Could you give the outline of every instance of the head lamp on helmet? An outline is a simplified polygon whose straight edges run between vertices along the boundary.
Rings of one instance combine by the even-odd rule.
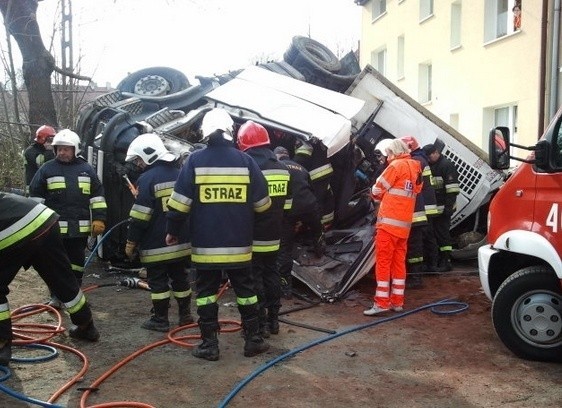
[[[270,144],[269,136],[267,130],[260,124],[249,120],[242,125],[238,131],[237,139],[240,150],[245,151],[250,148],[254,147],[265,146]]]

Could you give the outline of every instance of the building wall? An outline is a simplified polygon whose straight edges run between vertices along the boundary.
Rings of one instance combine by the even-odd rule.
[[[495,125],[509,125],[515,133],[514,142],[531,145],[538,139],[539,109],[542,99],[540,92],[541,9],[543,0],[523,0],[522,26],[520,30],[492,41],[485,42],[485,12],[487,2],[496,0],[434,0],[433,15],[421,22],[419,16],[420,0],[386,0],[386,14],[373,21],[371,12],[373,0],[363,4],[360,49],[360,63],[362,67],[371,62],[372,51],[387,47],[385,76],[413,98],[419,101],[419,64],[432,63],[432,96],[430,101],[422,104],[429,110],[454,127],[476,144],[487,150],[488,131]],[[453,3],[461,5],[460,47],[451,49],[451,7]],[[517,115],[512,124],[495,122],[494,108],[517,105]],[[404,36],[404,78],[397,77],[398,36]],[[511,13],[511,3],[515,0],[510,0],[509,13]]]

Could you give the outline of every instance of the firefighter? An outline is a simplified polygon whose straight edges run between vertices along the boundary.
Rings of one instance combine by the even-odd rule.
[[[427,144],[423,149],[428,158],[432,174],[433,185],[435,189],[437,208],[437,215],[434,219],[432,224],[434,233],[438,247],[438,261],[436,271],[440,272],[444,272],[452,270],[451,258],[452,246],[452,239],[450,234],[451,218],[456,209],[456,198],[460,191],[460,187],[458,179],[458,173],[454,165],[449,159],[442,155],[438,148],[432,144]]]
[[[408,148],[404,142],[399,139],[394,139],[386,148],[386,153],[388,160],[388,165],[374,185],[371,192],[374,199],[380,201],[377,217],[375,241],[375,266],[376,288],[373,306],[362,313],[369,316],[386,312],[390,310],[399,311],[403,310],[406,273],[406,260],[407,242],[412,220],[415,204],[416,196],[422,189],[421,168],[419,162],[411,159]]]
[[[295,162],[303,166],[309,173],[312,183],[313,189],[317,199],[321,216],[321,222],[324,230],[330,229],[334,220],[335,200],[331,185],[331,183],[334,171],[331,163],[327,156],[327,149],[318,138],[312,137],[309,142],[298,140],[295,145],[295,153],[293,158]]]
[[[427,159],[416,138],[412,136],[405,136],[400,139],[409,147],[411,158],[419,162],[422,172],[423,183],[421,193],[416,196],[415,206],[413,215],[411,228],[407,243],[406,268],[406,288],[420,288],[423,284],[421,275],[424,259],[424,235],[424,231],[430,229],[429,223],[430,218],[437,216],[437,210],[435,192],[431,184],[431,170]]]
[[[279,252],[277,260],[283,294],[286,299],[292,298],[292,278],[291,274],[293,262],[293,251],[295,238],[298,226],[310,233],[313,247],[316,256],[321,258],[325,249],[324,236],[319,211],[319,206],[312,186],[312,182],[308,171],[301,165],[290,159],[288,150],[282,146],[278,146],[273,150],[277,157],[288,168],[290,176],[290,187],[292,195],[292,202],[291,209],[283,219],[283,225]]]
[[[37,171],[30,185],[30,197],[35,199],[53,209],[60,215],[59,224],[63,243],[69,256],[76,279],[81,286],[83,277],[87,239],[89,235],[95,237],[104,233],[107,206],[104,196],[104,189],[96,173],[90,164],[79,155],[80,151],[79,147],[80,141],[79,136],[74,132],[68,129],[63,129],[56,134],[52,143],[55,153],[55,159],[46,163]],[[52,297],[50,304],[54,307],[60,307],[60,301]]]
[[[289,186],[290,175],[286,166],[278,160],[270,148],[270,140],[267,130],[261,125],[252,121],[247,121],[238,129],[237,140],[239,148],[255,160],[267,180],[269,193],[272,203],[271,207],[265,212],[256,214],[254,225],[252,264],[252,269],[258,291],[260,324],[260,330],[263,337],[268,338],[272,334],[279,334],[278,316],[281,305],[281,294],[280,277],[276,265],[279,248],[284,211],[290,210],[291,204]]]
[[[208,140],[206,148],[191,153],[181,170],[168,203],[169,211],[167,244],[177,244],[180,225],[178,220],[190,214],[189,228],[192,247],[191,261],[196,271],[196,302],[202,341],[192,352],[195,357],[215,361],[219,359],[218,335],[219,327],[217,298],[223,271],[225,271],[235,292],[245,338],[244,356],[250,357],[266,351],[269,347],[260,334],[256,293],[251,270],[254,212],[259,213],[267,210],[271,204],[265,178],[253,159],[233,146],[233,120],[225,109],[215,108],[205,114],[201,124],[201,130],[204,140]]]
[[[130,143],[125,161],[133,163],[143,171],[137,182],[138,194],[131,209],[125,253],[131,260],[136,256],[135,248],[139,249],[140,261],[147,271],[148,283],[151,291],[152,309],[152,316],[140,326],[145,329],[162,332],[167,332],[170,328],[168,313],[171,295],[177,300],[180,327],[194,322],[191,312],[191,291],[186,267],[190,249],[187,237],[187,229],[183,228],[177,244],[168,247],[165,243],[167,202],[173,190],[179,171],[175,156],[167,150],[159,136],[153,133],[141,134]]]
[[[9,286],[21,267],[28,268],[32,266],[52,291],[63,303],[74,325],[69,331],[70,337],[96,342],[99,338],[99,333],[94,325],[91,311],[72,271],[70,263],[61,239],[57,221],[59,217],[53,210],[29,198],[0,192],[0,359],[0,365],[8,366],[11,357],[12,329],[8,300]]]
[[[27,196],[29,193],[29,186],[33,177],[39,168],[46,162],[54,158],[54,154],[51,143],[54,136],[55,136],[56,132],[52,126],[44,125],[37,129],[33,143],[25,149],[24,154],[25,181],[26,185],[25,192]]]

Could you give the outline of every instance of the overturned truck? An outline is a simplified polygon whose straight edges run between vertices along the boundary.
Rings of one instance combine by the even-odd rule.
[[[101,96],[81,111],[76,130],[82,138],[83,150],[104,183],[109,210],[108,227],[116,226],[100,247],[98,256],[112,263],[125,264],[126,221],[134,199],[128,186],[138,178],[137,169],[124,161],[128,145],[140,134],[154,132],[161,136],[166,146],[183,161],[196,149],[204,148],[198,131],[203,115],[216,106],[229,111],[237,127],[250,119],[263,125],[271,135],[272,148],[281,145],[293,152],[297,142],[307,142],[330,163],[333,169],[334,222],[326,234],[327,252],[321,259],[314,256],[304,234],[298,246],[292,273],[324,301],[333,301],[342,297],[359,280],[371,271],[375,261],[373,247],[375,212],[367,191],[378,171],[373,149],[383,139],[414,135],[422,145],[433,143],[457,166],[461,190],[451,227],[456,242],[453,258],[476,257],[476,248],[485,243],[487,206],[492,196],[503,182],[503,174],[488,167],[486,153],[410,98],[369,65],[360,71],[352,53],[338,61],[327,48],[311,39],[296,36],[283,61],[263,64],[212,78],[197,77],[199,84],[191,85],[182,73],[167,67],[148,68],[130,75],[119,84],[116,91]]]

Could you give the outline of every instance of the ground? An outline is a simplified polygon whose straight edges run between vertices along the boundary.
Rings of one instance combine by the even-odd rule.
[[[150,303],[148,291],[113,285],[127,275],[105,271],[102,262],[95,261],[86,270],[84,288],[95,286],[86,292],[102,337],[98,343],[90,344],[72,340],[65,333],[56,335],[51,341],[78,349],[90,362],[80,382],[72,386],[55,401],[58,405],[68,407],[89,407],[117,401],[138,401],[137,405],[116,405],[112,406],[175,407],[246,407],[368,407],[559,407],[562,400],[562,365],[533,362],[518,359],[505,348],[494,333],[490,317],[490,303],[481,290],[474,261],[457,264],[452,272],[424,277],[424,288],[406,291],[405,314],[391,313],[385,318],[363,316],[362,311],[372,303],[373,283],[371,276],[364,277],[348,294],[347,298],[333,303],[319,303],[313,294],[303,286],[297,288],[306,297],[284,301],[280,334],[270,338],[271,349],[266,353],[252,358],[242,356],[243,340],[238,332],[220,333],[221,358],[217,363],[192,358],[189,348],[165,341],[166,335],[141,329],[140,325],[149,315]],[[13,390],[0,394],[0,407],[19,407],[30,406],[13,398],[14,392],[46,402],[83,368],[79,356],[62,349],[56,358],[40,363],[11,362],[11,377],[1,385]],[[20,272],[12,284],[9,297],[11,309],[44,301],[48,292],[33,270]],[[425,306],[446,298],[455,299],[468,305],[468,309],[459,313],[437,314]],[[239,321],[232,289],[227,289],[219,300],[221,320]],[[43,312],[24,321],[53,321],[51,315]],[[15,356],[28,356],[38,351],[14,348]],[[96,385],[97,391],[88,393],[81,404],[83,389]],[[175,323],[177,311],[175,303],[170,310],[171,321]],[[178,336],[197,332],[192,329],[179,332]],[[67,328],[70,323],[65,315],[62,322]],[[224,329],[237,327],[224,323]],[[451,307],[435,311],[455,310]],[[110,372],[118,363],[120,368]]]

